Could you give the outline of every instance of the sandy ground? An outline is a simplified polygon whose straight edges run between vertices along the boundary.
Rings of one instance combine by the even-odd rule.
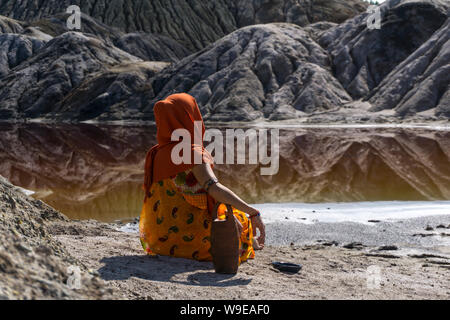
[[[89,268],[96,270],[109,286],[114,287],[118,299],[260,299],[264,300],[279,299],[450,299],[450,258],[434,254],[400,255],[396,251],[382,250],[378,248],[355,245],[346,248],[324,241],[313,244],[275,246],[270,245],[256,255],[256,259],[242,265],[237,275],[232,276],[215,274],[211,263],[207,263],[167,257],[152,258],[144,255],[139,243],[138,234],[117,232],[114,225],[91,222],[75,222],[70,225],[55,225],[52,231],[56,238],[66,246],[68,251]],[[297,274],[282,273],[271,266],[271,261],[284,261],[302,263],[303,269]]]

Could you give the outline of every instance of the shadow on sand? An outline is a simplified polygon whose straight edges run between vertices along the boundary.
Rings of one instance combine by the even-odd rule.
[[[193,286],[204,286],[227,287],[244,285],[248,285],[251,281],[251,279],[239,277],[238,275],[225,275],[215,273],[211,262],[200,262],[191,260],[161,256],[153,257],[141,255],[131,255],[127,256],[116,256],[104,258],[100,261],[105,265],[98,270],[103,280],[125,280],[134,277],[152,281],[168,282]]]

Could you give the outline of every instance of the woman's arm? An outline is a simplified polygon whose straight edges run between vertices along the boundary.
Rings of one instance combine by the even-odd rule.
[[[233,206],[233,207],[250,215],[251,216],[256,215],[260,212],[258,210],[250,206],[233,192],[229,189],[218,182],[210,186],[208,190],[208,194],[212,196],[216,201]],[[206,183],[212,179],[217,179],[210,165],[208,164],[201,164],[203,165],[198,165],[193,168],[192,171],[195,177],[200,184],[204,186]],[[252,222],[255,228],[255,233],[257,228],[260,232],[259,243],[264,246],[265,236],[265,227],[260,216],[256,217],[252,218]]]
[[[228,204],[239,210],[251,215],[258,213],[258,211],[250,206],[229,189],[218,182],[218,183],[211,185],[207,193],[212,196],[216,200],[221,203]],[[209,164],[202,164],[194,167],[192,171],[198,182],[203,186],[212,179],[217,179],[214,173]]]

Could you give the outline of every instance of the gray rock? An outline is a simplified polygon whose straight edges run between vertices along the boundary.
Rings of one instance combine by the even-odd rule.
[[[87,34],[93,35],[100,39],[144,60],[153,61],[170,61],[168,62],[178,61],[190,54],[190,51],[173,39],[161,35],[138,32],[127,34],[117,28],[108,26],[93,18],[85,14],[81,14],[81,29],[77,31]],[[31,26],[35,27],[52,36],[58,36],[70,31],[67,27],[67,20],[70,14],[62,13],[48,18],[44,18],[30,23]]]
[[[382,19],[381,29],[368,29],[367,24],[368,14],[364,13],[350,20],[323,33],[319,41],[321,45],[329,51],[332,57],[336,76],[353,98],[358,99],[366,96],[397,66],[414,52],[440,28],[446,20],[448,7],[444,2],[433,0],[390,0],[381,5]]]
[[[336,0],[332,1],[326,0],[284,0],[260,1],[254,0],[250,1],[246,0],[232,0],[226,2],[232,11],[237,23],[238,28],[255,24],[260,24],[276,22],[284,22],[296,24],[300,26],[304,26],[321,21],[326,21],[340,23],[366,10],[368,4],[362,1],[349,0]]]
[[[40,49],[44,46],[47,41],[41,40],[37,38],[23,35],[7,33],[8,34],[0,34],[0,78],[8,74],[9,74],[10,70],[18,65],[32,56]]]
[[[80,85],[88,76],[100,71],[106,70],[110,67],[124,63],[137,62],[141,60],[92,36],[74,32],[68,32],[52,40],[35,55],[18,66],[7,76],[0,79],[0,119],[7,119],[34,118],[41,117],[54,110],[55,104],[62,100],[72,89]]]
[[[171,38],[155,34],[150,34],[141,32],[139,33],[132,33],[124,35],[115,41],[115,45],[119,48],[134,55],[135,56],[148,61],[158,61],[177,62],[192,53],[192,52]]]
[[[304,30],[309,33],[310,36],[317,42],[321,37],[324,32],[332,28],[337,26],[337,24],[332,22],[322,21],[320,22],[314,23],[304,27]]]
[[[339,25],[325,20],[339,22],[367,8],[356,0],[353,9],[340,0],[308,2],[293,0],[259,1],[224,0],[204,3],[175,1],[160,3],[143,1],[141,6],[128,2],[116,13],[118,2],[112,1],[107,7],[103,1],[83,1],[82,10],[118,27],[111,27],[86,15],[82,15],[82,33],[67,32],[66,13],[44,18],[65,8],[66,1],[47,1],[36,15],[27,0],[14,6],[9,0],[0,0],[0,12],[16,17],[29,17],[33,22],[12,24],[21,33],[1,35],[4,47],[0,55],[0,119],[14,120],[44,117],[51,120],[77,121],[82,120],[153,120],[153,103],[175,92],[188,92],[198,99],[206,121],[239,121],[300,119],[312,123],[336,121],[379,122],[400,121],[407,118],[418,122],[449,118],[448,69],[448,22],[444,24],[448,14],[449,3],[439,0],[391,0],[382,5],[383,21],[381,30],[369,30],[366,25],[367,13],[362,14]],[[214,42],[218,38],[246,24],[265,23],[271,21],[288,21],[293,24],[276,23],[244,27]],[[140,59],[173,62],[172,66],[163,69],[164,64],[142,64]],[[145,30],[152,33],[134,32],[126,35],[123,30]],[[175,19],[168,16],[167,12],[181,15]],[[123,10],[129,13],[124,19],[120,18]],[[378,113],[389,108],[396,112]],[[139,18],[132,20],[135,12],[139,12]],[[310,24],[303,28],[295,25]]]
[[[81,15],[81,30],[69,30],[67,27],[67,20],[71,14],[63,13],[59,13],[52,16],[28,22],[29,26],[34,27],[54,37],[58,36],[70,31],[76,31],[96,36],[106,42],[112,42],[124,35],[124,32],[114,27],[109,26],[83,13]]]
[[[386,109],[394,109],[399,116],[413,116],[420,112],[433,109],[435,115],[450,118],[450,18],[447,22],[426,42],[415,52],[393,70],[371,94],[369,100],[373,106],[372,111],[378,111]]]
[[[50,0],[40,3],[38,10],[32,0],[18,2],[13,0],[0,0],[0,13],[19,20],[37,20],[65,12],[68,5],[79,5],[83,13],[100,20],[105,24],[116,27],[126,32],[144,31],[150,33],[163,35],[173,39],[192,51],[201,49],[228,34],[242,27],[255,24],[277,22],[289,22],[304,26],[310,23],[326,20],[339,23],[365,10],[368,5],[361,0],[307,0],[285,0],[267,1],[255,0],[216,0],[212,1],[192,0],[159,1],[149,0],[138,1],[100,0]]]
[[[267,24],[242,28],[201,51],[164,70],[153,79],[152,84],[153,93],[148,94],[150,99],[146,111],[150,113],[155,102],[175,92],[188,92],[197,98],[206,120],[217,121],[246,121],[264,118],[275,120],[297,117],[309,113],[331,109],[351,100],[340,84],[331,74],[331,66],[326,52],[319,46],[299,27],[292,24]]]
[[[0,15],[0,34],[3,33],[21,33],[23,29],[22,23],[16,20]]]
[[[79,121],[94,119],[107,121],[114,119],[118,120],[124,118],[131,120],[146,120],[145,115],[141,113],[143,102],[136,100],[140,93],[147,89],[149,80],[165,67],[169,64],[161,62],[135,62],[131,64],[123,64],[95,74],[91,76],[79,86],[70,91],[64,99],[58,103],[55,112],[50,113],[48,117],[62,120]]]
[[[69,254],[61,243],[53,239],[47,228],[54,222],[59,223],[67,223],[68,219],[40,201],[30,198],[15,190],[15,187],[0,176],[0,298],[5,299],[96,299],[107,298],[111,296],[104,288],[104,283],[97,277],[90,276],[85,268]],[[70,266],[79,267],[82,284],[81,289],[75,290],[67,286],[67,280],[70,275],[68,270]]]
[[[352,100],[331,73],[331,66],[326,52],[299,27],[292,24],[267,24],[242,28],[201,51],[184,59],[178,63],[162,70],[167,64],[140,64],[138,58],[129,55],[115,47],[90,36],[71,32],[58,36],[36,55],[17,68],[15,72],[2,80],[6,85],[0,91],[0,98],[6,106],[2,108],[3,118],[42,117],[55,120],[77,121],[82,120],[153,120],[153,106],[155,102],[174,92],[188,92],[197,98],[207,121],[249,121],[264,118],[275,120],[293,118],[337,107]],[[50,65],[56,65],[55,72],[43,72]],[[39,71],[47,81],[37,81]],[[110,70],[113,65],[121,65],[115,70]],[[91,50],[98,50],[98,54],[91,54]],[[29,87],[27,95],[21,94]],[[80,56],[85,60],[78,62]]]

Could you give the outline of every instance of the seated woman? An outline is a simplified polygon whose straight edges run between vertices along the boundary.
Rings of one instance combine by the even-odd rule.
[[[201,136],[204,137],[205,129],[200,111],[194,98],[187,94],[175,94],[155,104],[154,111],[157,128],[157,144],[148,152],[145,167],[145,198],[140,220],[140,237],[144,250],[150,255],[164,255],[206,261],[213,260],[209,251],[211,246],[210,241],[212,218],[212,210],[217,202],[231,205],[241,233],[240,242],[240,263],[254,257],[254,250],[263,249],[265,240],[265,228],[258,210],[248,205],[230,190],[219,183],[213,171],[213,159],[210,153],[203,147],[203,140],[196,145],[191,140],[191,159],[201,159],[200,164],[188,163],[175,164],[172,160],[172,150],[180,142],[172,141],[172,133],[178,129],[187,129],[193,138],[196,124],[201,123]],[[225,208],[222,204],[219,208],[218,216],[224,218]],[[256,237],[258,228],[260,236]]]

